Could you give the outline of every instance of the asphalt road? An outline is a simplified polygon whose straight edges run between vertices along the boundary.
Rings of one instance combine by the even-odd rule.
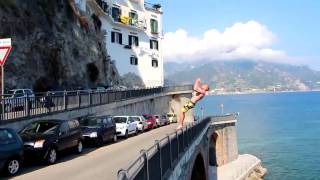
[[[172,133],[178,124],[174,124],[162,127],[125,139],[120,140],[114,144],[108,144],[100,148],[87,148],[82,155],[75,155],[70,153],[66,156],[60,158],[57,164],[49,166],[37,165],[33,163],[21,169],[21,173],[12,179],[25,180],[96,180],[113,180],[117,178],[117,173],[120,168],[127,167],[129,163],[137,158],[141,149],[146,149],[153,145],[155,140],[163,138],[168,133]]]

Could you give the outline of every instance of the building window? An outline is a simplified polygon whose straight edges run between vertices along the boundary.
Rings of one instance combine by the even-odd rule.
[[[154,19],[152,19],[150,20],[151,28],[151,33],[153,33],[157,34],[158,32],[158,21]]]
[[[118,32],[111,32],[111,42],[114,43],[122,44],[122,34]]]
[[[128,36],[129,42],[129,46],[139,46],[139,38],[136,36],[130,35]]]
[[[150,49],[154,49],[158,50],[159,49],[158,42],[157,40],[150,40]]]
[[[130,59],[130,64],[133,65],[138,65],[138,58],[134,56],[131,56]]]
[[[118,7],[112,7],[112,18],[115,20],[113,21],[120,22],[121,18],[120,20],[121,13],[121,9]]]
[[[138,14],[135,12],[133,11],[129,13],[129,24],[132,26],[137,26],[138,24]]]
[[[156,67],[154,68],[158,67],[158,60],[157,59],[153,59],[152,62],[152,67]]]

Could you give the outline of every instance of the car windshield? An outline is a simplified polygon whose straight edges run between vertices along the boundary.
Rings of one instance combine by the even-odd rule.
[[[54,134],[56,131],[59,125],[58,123],[54,122],[33,122],[22,130],[22,133],[29,134]]]
[[[144,118],[148,120],[149,119],[153,117],[149,115],[148,115],[143,115]]]
[[[14,138],[12,134],[7,130],[0,130],[0,145],[5,145],[9,144],[14,141]]]
[[[126,117],[115,117],[112,119],[116,122],[114,123],[126,123],[127,119]]]
[[[102,121],[102,119],[101,118],[93,117],[86,117],[88,118],[84,118],[80,120],[80,124],[81,126],[92,127],[96,127],[103,124]]]
[[[10,90],[6,93],[9,95],[13,95],[15,91],[11,90]]]

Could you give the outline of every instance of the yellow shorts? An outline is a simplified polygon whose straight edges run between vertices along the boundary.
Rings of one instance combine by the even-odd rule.
[[[195,104],[190,101],[188,101],[183,107],[181,110],[184,114],[185,113],[191,109],[194,108]]]

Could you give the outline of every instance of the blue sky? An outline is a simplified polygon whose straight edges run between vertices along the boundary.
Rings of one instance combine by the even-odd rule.
[[[239,22],[244,23],[252,20],[264,26],[276,36],[276,40],[267,48],[284,51],[289,56],[303,58],[303,61],[311,67],[320,70],[320,7],[320,1],[312,0],[224,0],[203,0],[199,1],[165,0],[149,0],[153,3],[158,2],[162,4],[164,15],[163,23],[165,32],[175,32],[179,29],[182,29],[188,33],[188,36],[201,38],[206,31],[213,29],[223,32],[226,28],[230,27]]]

